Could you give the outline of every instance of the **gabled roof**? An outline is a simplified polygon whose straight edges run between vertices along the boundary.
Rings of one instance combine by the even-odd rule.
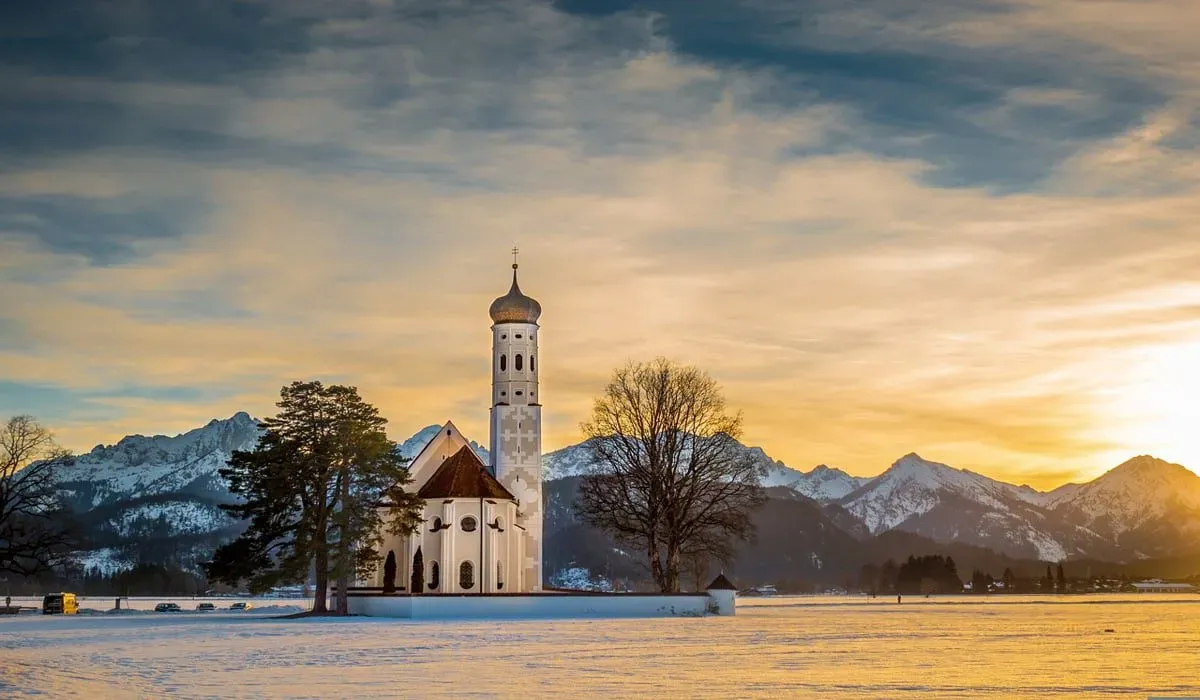
[[[722,572],[709,585],[706,590],[737,590],[736,588]]]
[[[490,474],[469,445],[463,447],[452,456],[444,460],[433,474],[418,491],[418,497],[425,499],[448,498],[492,498],[510,500],[515,500],[514,496]]]

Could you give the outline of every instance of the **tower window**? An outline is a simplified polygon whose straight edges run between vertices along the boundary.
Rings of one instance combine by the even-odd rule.
[[[507,339],[507,335],[506,334],[502,334],[501,337],[502,341],[504,339]]]
[[[521,371],[523,368],[523,359],[521,354],[516,354],[514,360],[514,366],[517,371]]]
[[[428,584],[428,588],[431,590],[436,590],[440,583],[440,569],[437,561],[432,561],[430,569],[430,578]]]
[[[459,584],[462,589],[469,590],[474,587],[474,568],[472,562],[468,561],[464,561],[460,566],[459,579]]]
[[[534,355],[530,355],[529,361],[530,371],[532,372],[536,371],[535,366],[535,357]]]
[[[468,515],[461,520],[461,527],[464,532],[474,532],[477,526],[477,522],[475,518]]]
[[[523,391],[519,390],[514,393],[518,396],[521,396]]]
[[[517,339],[522,339],[522,335],[520,334],[516,334],[515,337]]]
[[[499,360],[499,365],[500,371],[506,371],[506,355],[502,354]]]

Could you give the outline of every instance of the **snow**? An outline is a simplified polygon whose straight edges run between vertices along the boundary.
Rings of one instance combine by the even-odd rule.
[[[74,458],[73,463],[56,468],[55,479],[70,494],[80,492],[80,484],[87,484],[92,507],[127,499],[175,493],[202,479],[215,477],[219,469],[225,466],[233,451],[254,449],[258,436],[258,425],[247,413],[238,413],[228,419],[212,421],[205,426],[173,437],[129,435],[112,446],[98,446],[88,453]]]
[[[90,551],[75,553],[74,558],[85,572],[98,572],[104,575],[109,576],[121,571],[132,569],[136,563],[122,554],[120,550],[113,548],[102,548]]]
[[[552,587],[571,590],[606,592],[614,591],[611,582],[597,575],[592,574],[591,570],[581,567],[570,567],[557,572],[550,577],[550,583]]]
[[[1104,519],[1114,536],[1136,528],[1152,520],[1175,517],[1182,520],[1200,518],[1200,477],[1180,465],[1170,463],[1148,456],[1140,456],[1126,462],[1087,484],[1068,484],[1047,494],[1046,505],[1052,508],[1067,508],[1083,513],[1092,523]]]
[[[112,518],[109,522],[114,531],[127,537],[135,535],[138,522],[165,520],[171,523],[176,534],[206,533],[229,525],[236,522],[214,505],[204,504],[191,501],[169,501],[161,503],[143,504],[121,511],[117,517]]]
[[[1191,631],[1200,626],[1200,605],[1169,595],[1134,596],[913,598],[898,606],[891,600],[837,596],[742,599],[736,617],[593,620],[534,620],[430,622],[371,619],[271,619],[257,610],[244,614],[148,614],[0,618],[0,695],[7,697],[473,697],[920,697],[1088,697],[1200,696]]]
[[[819,502],[831,502],[848,494],[869,481],[865,478],[853,477],[841,470],[821,465],[806,473],[792,468],[782,462],[771,458],[761,447],[749,447],[739,444],[738,448],[762,469],[761,485],[765,487],[783,487]],[[591,467],[591,456],[585,442],[548,453],[543,458],[543,478],[547,481],[585,475]]]
[[[950,493],[993,508],[1006,509],[1008,500],[1025,500],[1020,489],[965,470],[958,470],[941,463],[927,461],[915,454],[909,454],[899,460],[887,471],[840,503],[851,512],[863,519],[870,531],[875,533],[892,529],[914,516],[925,514],[939,504],[941,494]]]

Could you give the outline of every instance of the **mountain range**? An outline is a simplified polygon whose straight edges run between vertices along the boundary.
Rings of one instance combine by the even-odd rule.
[[[834,581],[847,570],[878,558],[954,546],[966,555],[984,557],[983,552],[1022,562],[1094,561],[1129,562],[1200,554],[1200,477],[1185,468],[1147,456],[1134,458],[1086,484],[1068,484],[1047,493],[1007,483],[908,454],[875,478],[856,477],[824,464],[803,472],[769,457],[760,447],[741,447],[760,467],[769,500],[756,516],[758,538],[740,548],[735,568],[742,574],[769,579],[787,575]],[[111,446],[100,445],[57,470],[58,487],[90,535],[89,550],[82,555],[84,567],[111,572],[144,561],[170,561],[190,566],[206,559],[217,544],[236,535],[241,526],[228,518],[218,506],[233,500],[218,472],[235,450],[253,449],[259,432],[256,422],[244,412],[173,437],[132,435]],[[587,565],[610,570],[628,568],[637,560],[576,520],[571,506],[580,478],[590,467],[587,446],[581,443],[546,454],[543,458],[547,571]],[[440,427],[432,424],[400,443],[401,454],[414,457]],[[472,446],[486,462],[488,450],[474,442]]]

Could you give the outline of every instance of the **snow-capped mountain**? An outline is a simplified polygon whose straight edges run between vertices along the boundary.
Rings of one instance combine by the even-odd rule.
[[[785,487],[814,500],[824,503],[839,499],[870,480],[853,476],[840,470],[821,465],[807,473],[794,469],[779,461],[772,459],[761,447],[749,447],[738,444],[738,448],[763,469],[761,482],[764,487]],[[591,461],[591,455],[585,442],[548,453],[543,458],[543,480],[550,481],[587,474]]]
[[[1016,556],[1056,561],[1067,558],[1076,537],[1064,537],[1063,528],[1048,520],[1035,491],[997,481],[972,472],[925,460],[916,454],[909,454],[896,462],[884,473],[840,500],[838,504],[863,521],[872,534],[899,528],[941,541],[956,541],[985,546]]]
[[[1172,514],[1179,509],[1200,514],[1200,477],[1182,466],[1147,456],[1139,456],[1124,463],[1091,482],[1083,484],[1067,484],[1046,494],[1045,504],[1051,508],[1070,507],[1089,519],[1089,524],[1115,535],[1136,529],[1149,521]]]
[[[173,437],[160,435],[149,437],[138,435],[127,436],[114,445],[97,447],[56,470],[56,479],[65,495],[81,510],[130,499],[184,492],[216,492],[219,496],[227,493],[216,472],[225,465],[234,450],[251,450],[257,442],[258,425],[247,413],[240,412],[228,419],[212,421],[205,426]]]
[[[1183,546],[1200,542],[1200,477],[1183,467],[1148,456],[1140,456],[1122,464],[1089,483],[1066,485],[1046,494],[1046,505],[1054,515],[1089,531],[1127,551],[1131,550],[1140,558],[1169,555]]]
[[[767,475],[762,481],[764,486],[783,486],[820,503],[827,503],[837,501],[871,481],[869,478],[855,477],[841,470],[823,464],[806,473],[792,469],[777,461],[774,468],[768,468]]]
[[[910,454],[862,487],[837,503],[863,521],[872,534],[897,529],[912,532],[940,542],[960,542],[987,547],[1013,556],[1053,561],[1075,558],[1093,558],[1119,561],[1164,556],[1200,549],[1200,478],[1183,467],[1149,457],[1137,457],[1087,484],[1069,484],[1048,493],[997,481],[969,471],[956,469]]]
[[[260,432],[257,424],[247,413],[238,413],[227,419],[210,421],[207,425],[176,436],[128,436],[111,446],[100,445],[54,470],[60,493],[78,516],[91,542],[92,552],[82,557],[85,566],[109,572],[132,566],[137,560],[167,558],[191,564],[208,556],[216,543],[235,534],[242,527],[218,507],[232,499],[218,470],[225,466],[234,451],[254,449]]]
[[[824,464],[804,473],[770,457],[761,448],[738,446],[763,469],[763,486],[789,489],[795,496],[790,507],[776,493],[774,508],[812,508],[823,503],[829,519],[820,526],[836,528],[850,538],[868,538],[892,530],[908,532],[939,542],[977,545],[1020,558],[1047,560],[1090,558],[1124,561],[1200,551],[1200,478],[1183,467],[1141,456],[1086,484],[1070,484],[1045,494],[908,454],[875,478],[854,477]],[[250,415],[239,413],[176,436],[128,436],[112,446],[99,446],[56,470],[60,490],[89,530],[96,558],[110,571],[149,555],[182,561],[199,561],[241,528],[217,507],[232,499],[218,472],[235,450],[253,449],[260,429]],[[553,484],[587,473],[590,456],[585,444],[576,444],[544,455],[544,480]],[[415,457],[441,427],[432,424],[400,443],[399,450],[406,457]],[[487,462],[487,449],[473,442],[473,449]],[[555,499],[555,486],[547,485],[547,499]],[[558,509],[569,514],[570,503],[558,503]]]

